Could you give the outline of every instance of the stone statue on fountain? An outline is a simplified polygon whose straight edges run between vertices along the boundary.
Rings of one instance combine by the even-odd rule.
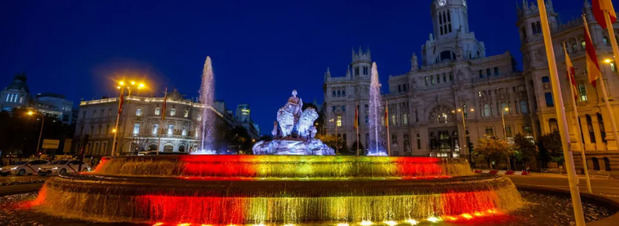
[[[292,96],[288,98],[288,102],[277,111],[277,120],[274,124],[272,134],[274,139],[270,141],[260,141],[255,144],[252,149],[254,154],[281,155],[335,155],[334,150],[315,138],[317,131],[314,125],[314,121],[318,118],[318,114],[314,108],[309,107],[303,110],[303,102],[301,98],[297,97],[297,90],[292,90]]]

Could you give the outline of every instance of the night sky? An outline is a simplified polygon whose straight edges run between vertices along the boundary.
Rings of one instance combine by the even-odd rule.
[[[323,72],[330,66],[333,75],[343,76],[351,57],[351,49],[371,48],[373,60],[377,62],[382,84],[386,84],[388,75],[399,75],[410,69],[410,56],[414,52],[420,55],[421,47],[432,31],[430,12],[430,0],[384,1],[216,1],[172,1],[138,0],[74,1],[54,0],[36,1],[20,0],[0,2],[0,87],[6,86],[19,71],[28,74],[28,84],[32,93],[53,92],[65,95],[77,105],[80,99],[91,99],[115,95],[114,78],[122,74],[131,74],[149,79],[150,91],[144,95],[163,95],[164,88],[177,89],[188,98],[197,96],[205,56],[212,56],[216,83],[216,99],[225,101],[228,109],[234,110],[237,104],[248,103],[252,109],[252,117],[260,126],[263,134],[269,133],[278,108],[284,104],[292,89],[296,88],[305,102],[322,102]],[[488,56],[510,51],[521,66],[520,42],[515,24],[517,19],[516,4],[522,0],[468,0],[470,29],[476,33],[477,38],[485,43]],[[555,0],[555,9],[559,12],[561,21],[576,19],[582,12],[583,0]]]

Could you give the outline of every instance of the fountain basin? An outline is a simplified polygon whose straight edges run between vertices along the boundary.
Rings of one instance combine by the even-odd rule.
[[[232,180],[245,178],[256,179],[293,179],[297,178],[326,180],[331,179],[374,178],[408,179],[449,177],[473,175],[467,162],[458,160],[445,160],[437,158],[421,157],[366,157],[344,156],[306,156],[248,155],[172,155],[168,156],[153,156],[105,157],[97,167],[94,174],[112,176],[147,176],[170,177],[185,177],[197,179],[211,179],[215,178]]]
[[[34,203],[35,209],[50,215],[67,217],[93,221],[101,221],[145,223],[165,222],[169,223],[224,224],[295,223],[324,222],[401,221],[408,219],[424,219],[435,216],[458,216],[463,214],[507,212],[520,208],[523,204],[519,193],[508,178],[491,176],[466,176],[455,178],[405,180],[377,179],[317,180],[187,180],[180,178],[123,177],[90,175],[68,176],[48,179]]]

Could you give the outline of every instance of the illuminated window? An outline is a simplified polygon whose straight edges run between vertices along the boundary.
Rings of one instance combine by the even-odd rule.
[[[337,127],[341,127],[342,125],[342,116],[337,115],[339,116],[337,116],[336,125]]]
[[[174,108],[173,107],[170,111],[170,116],[175,116],[176,114],[176,109]]]
[[[187,118],[188,118],[189,114],[189,110],[186,109],[184,112],[184,117]]]
[[[142,109],[140,108],[139,107],[136,111],[136,116],[142,116]]]
[[[491,113],[491,109],[489,104],[484,104],[483,115],[485,117],[490,117]]]
[[[154,124],[153,127],[152,134],[155,135],[156,135],[158,130],[159,130],[159,125],[158,124]]]
[[[578,86],[579,97],[579,101],[584,102],[586,102],[588,99],[586,87],[584,83],[579,83]]]
[[[187,136],[187,129],[183,129],[182,132],[182,136]]]
[[[161,111],[160,107],[156,107],[154,113],[156,116],[159,116],[161,112]]]
[[[611,71],[616,72],[616,67],[614,62],[611,62],[610,65]]]
[[[167,135],[173,135],[174,125],[168,125]]]
[[[139,123],[135,123],[134,126],[133,131],[133,135],[135,135],[139,134],[140,129],[140,125]]]
[[[408,113],[407,115],[406,113],[402,115],[402,124],[405,126],[409,125],[408,124]]]

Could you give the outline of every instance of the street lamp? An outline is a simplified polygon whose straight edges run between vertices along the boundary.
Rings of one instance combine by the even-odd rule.
[[[456,113],[456,112],[460,113],[462,119],[462,123],[464,132],[464,139],[465,139],[464,143],[464,147],[467,148],[468,152],[469,160],[470,163],[472,161],[470,145],[468,145],[469,141],[468,137],[468,133],[466,127],[466,120],[464,112],[467,111],[461,108],[457,108],[454,112],[454,110],[452,110],[452,113]],[[474,108],[470,108],[469,110],[470,112],[474,112],[475,111]]]
[[[36,149],[36,153],[39,153],[40,151],[40,146],[42,135],[43,130],[45,121],[45,115],[41,114],[42,118],[41,123],[39,134]],[[26,113],[27,116],[31,117],[37,114],[38,113],[32,110],[28,110]]]
[[[142,82],[136,82],[132,80],[128,83],[122,80],[118,81],[117,88],[119,90],[118,107],[117,116],[114,128],[113,127],[112,133],[114,134],[112,144],[112,150],[111,154],[112,156],[116,156],[117,143],[118,131],[119,122],[122,111],[122,107],[123,103],[122,98],[123,98],[125,89],[127,90],[128,94],[127,96],[130,96],[132,88],[139,90],[143,89],[147,86]]]
[[[502,112],[501,114],[503,130],[504,138],[507,139],[506,128],[505,120],[504,118],[504,114],[510,110],[509,107],[505,107]]]

